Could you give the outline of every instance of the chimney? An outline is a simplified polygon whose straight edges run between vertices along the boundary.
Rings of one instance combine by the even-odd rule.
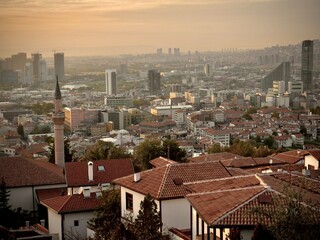
[[[45,221],[46,220],[42,219],[41,218],[40,223],[44,228],[45,226]]]
[[[82,191],[84,198],[90,198],[90,189],[92,188],[88,187],[84,187],[83,186]]]
[[[88,163],[88,179],[89,181],[93,181],[93,163],[94,162],[90,161]]]
[[[141,178],[140,173],[139,171],[139,173],[135,173],[134,176],[134,182],[136,182],[140,181]]]

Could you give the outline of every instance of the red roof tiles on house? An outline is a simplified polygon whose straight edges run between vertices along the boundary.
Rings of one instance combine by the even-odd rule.
[[[182,183],[221,178],[223,178],[231,176],[229,172],[224,167],[220,162],[210,162],[195,163],[173,164],[162,167],[155,168],[147,171],[141,172],[141,180],[137,182],[133,182],[133,175],[122,178],[117,179],[113,182],[127,188],[145,195],[150,194],[153,198],[158,199],[180,198],[186,195],[189,192],[183,184],[175,184],[174,179],[181,178]]]
[[[150,161],[150,164],[155,167],[162,167],[168,164],[173,164],[178,162],[165,158],[160,156],[160,157],[154,159]]]
[[[215,224],[229,213],[237,209],[257,195],[262,193],[266,188],[259,186],[257,187],[245,188],[228,190],[222,191],[218,191],[207,193],[191,194],[186,196],[186,197],[192,206],[197,212],[204,221],[209,225],[213,225]]]
[[[65,178],[63,173],[63,169],[52,163],[40,160],[33,160],[27,159],[20,157],[0,157],[0,179],[3,177],[7,187],[18,187],[33,186],[42,185],[65,184]]]
[[[63,213],[67,213],[85,211],[95,210],[98,206],[100,203],[100,198],[96,197],[95,193],[91,193],[91,196],[86,198],[81,194],[77,194],[61,196],[44,200],[40,202],[45,206],[51,209],[60,214]]]
[[[93,181],[89,181],[88,176],[88,161],[74,162],[66,162],[66,178],[68,187],[75,187],[97,185],[100,183],[111,183],[114,179],[126,176],[134,173],[134,171],[131,159],[114,159],[110,160],[99,160],[93,161]],[[100,165],[102,169],[104,168],[104,170],[100,170],[98,168]]]

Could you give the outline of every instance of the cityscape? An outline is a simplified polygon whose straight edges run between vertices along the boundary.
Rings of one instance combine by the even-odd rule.
[[[320,235],[320,39],[319,32],[314,33],[319,24],[317,15],[320,5],[314,0],[297,14],[302,1],[292,0],[292,9],[283,15],[279,12],[287,1],[185,1],[124,1],[120,3],[112,1],[14,1],[0,4],[0,15],[5,21],[1,22],[4,44],[0,52],[0,239],[28,239],[73,240],[77,239],[172,240],[197,240],[318,239]],[[214,27],[222,36],[231,21],[236,27],[228,30],[234,34],[243,23],[249,25],[237,41],[223,40],[208,33],[206,42],[191,35],[201,34],[205,29],[196,30],[198,25]],[[260,31],[253,21],[260,18],[261,27],[267,27],[285,17],[294,20],[274,26],[274,32],[283,31],[265,41],[265,34],[252,39],[249,33]],[[30,34],[50,26],[53,31],[33,39],[19,39],[22,33]],[[105,27],[118,43],[106,38],[105,47],[100,38]],[[309,30],[302,31],[296,21],[306,22],[305,18],[312,20]],[[222,13],[229,13],[229,19],[222,25],[207,21],[220,19]],[[35,23],[33,29],[22,26],[33,22],[37,10],[43,24]],[[150,25],[148,21],[159,29],[168,28],[161,38]],[[263,9],[274,10],[273,19],[268,20]],[[129,26],[121,35],[115,26]],[[76,33],[78,24],[83,24],[83,31]],[[296,26],[296,36],[290,31],[290,26]],[[60,36],[53,36],[57,28],[61,32]],[[222,11],[214,16],[209,10]],[[183,30],[182,22],[191,27]],[[54,23],[54,15],[62,18]],[[70,40],[70,33],[74,34],[74,43]],[[65,43],[60,37],[69,36]],[[142,36],[131,35],[135,31]],[[193,8],[193,15],[189,20],[190,13]]]

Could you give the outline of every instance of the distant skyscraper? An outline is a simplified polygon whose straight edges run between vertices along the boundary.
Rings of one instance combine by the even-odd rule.
[[[149,92],[152,94],[154,94],[160,91],[160,72],[159,72],[156,70],[149,70],[148,73],[148,82]]]
[[[60,81],[64,81],[65,78],[64,73],[65,75],[64,68],[64,53],[54,53],[54,65],[55,75],[58,76],[59,80]]]
[[[109,95],[115,95],[116,93],[116,70],[114,69],[107,69],[106,71],[105,69],[105,74],[106,90],[106,94]]]
[[[174,48],[174,56],[180,56],[180,49],[178,48]]]
[[[205,64],[204,67],[204,72],[207,77],[213,76],[212,75],[213,71],[212,70],[212,66],[209,64]]]
[[[172,55],[172,49],[170,48],[168,48],[168,55]]]
[[[288,83],[291,79],[290,78],[291,69],[290,71],[290,62],[282,62],[279,66],[272,71],[266,76],[262,79],[261,84],[261,89],[266,92],[268,89],[269,88],[273,88],[273,81],[284,81],[285,83],[285,88],[287,91],[288,87]]]
[[[19,54],[12,55],[12,66],[14,70],[20,69],[19,70],[23,71],[24,68],[26,64],[27,60],[27,54],[25,53],[17,53]]]
[[[38,85],[39,84],[40,72],[40,59],[42,58],[42,54],[38,53],[34,53],[33,55],[32,53],[32,60],[33,72],[34,80],[34,84]]]
[[[303,83],[303,89],[306,91],[311,91],[312,89],[313,66],[313,41],[309,40],[306,40],[302,42],[302,54],[301,61],[302,59],[301,66],[301,79]]]

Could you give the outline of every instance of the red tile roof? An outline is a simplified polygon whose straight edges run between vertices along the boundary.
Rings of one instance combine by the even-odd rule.
[[[133,182],[133,175],[122,178],[117,179],[113,182],[127,188],[145,195],[150,194],[153,198],[158,199],[180,198],[186,195],[188,192],[186,188],[183,184],[178,184],[178,182],[183,182],[181,183],[222,178],[231,176],[224,166],[219,162],[210,162],[195,163],[173,164],[167,165],[163,167],[155,168],[147,171],[141,172],[141,180],[137,182]]]
[[[59,214],[64,213],[78,212],[85,211],[92,211],[96,209],[100,203],[100,199],[94,194],[96,193],[91,193],[91,196],[87,198],[84,197],[83,194],[75,194],[71,195],[59,196],[54,198],[46,199],[42,201],[41,200],[41,204],[53,210]]]
[[[246,176],[227,177],[229,178],[216,179],[212,180],[204,181],[189,183],[185,183],[185,185],[191,192],[196,193],[212,192],[213,191],[231,189],[235,189],[253,186],[257,186],[261,184],[258,178],[253,175],[244,175]]]
[[[308,150],[304,152],[308,153],[314,157],[318,160],[320,161],[320,149],[310,149],[312,150]]]
[[[59,196],[62,196],[67,194],[67,188],[55,188],[51,189],[37,189],[36,191],[38,202],[43,201],[43,200]]]
[[[63,169],[54,164],[45,161],[39,160],[33,160],[27,159],[20,157],[0,157],[0,180],[3,176],[7,187],[18,187],[33,186],[42,185],[65,184],[65,177],[63,173]]]
[[[232,159],[236,157],[237,157],[241,158],[242,156],[228,152],[221,152],[223,153],[218,153],[202,155],[197,157],[189,158],[188,159],[189,162],[195,162],[212,161],[219,161],[227,159]]]
[[[265,187],[260,186],[255,187],[236,189],[203,193],[191,194],[186,196],[187,199],[203,220],[209,225],[215,225],[230,213],[231,213],[239,208],[244,204],[265,191]],[[241,222],[248,217],[244,214],[241,219],[236,219],[239,223],[243,223]],[[249,225],[248,223],[244,225]]]
[[[173,164],[178,162],[165,158],[160,156],[160,157],[154,159],[150,161],[150,164],[155,167],[162,167],[168,164]]]
[[[114,179],[126,176],[134,173],[133,165],[131,159],[128,158],[126,159],[99,160],[93,161],[93,181],[88,180],[88,161],[74,162],[70,162],[66,163],[66,178],[68,187],[73,187],[88,186],[97,185],[100,183],[111,183]],[[103,166],[105,171],[99,171],[97,166]]]
[[[276,154],[271,158],[282,161],[293,164],[299,162],[299,161],[304,159],[304,153],[300,150],[291,150],[293,151],[289,151]]]

